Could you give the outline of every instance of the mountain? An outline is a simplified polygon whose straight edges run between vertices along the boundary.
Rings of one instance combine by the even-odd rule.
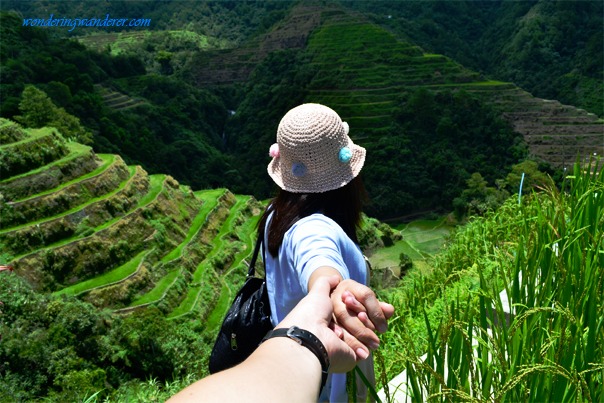
[[[603,4],[599,1],[582,1],[578,2],[537,0],[517,1],[497,1],[413,2],[381,1],[377,2],[347,2],[348,6],[370,16],[372,22],[388,28],[398,36],[416,43],[429,52],[445,54],[467,67],[498,80],[512,82],[537,97],[556,100],[585,109],[602,117],[604,108],[602,73],[604,57],[603,30]]]
[[[303,102],[319,102],[333,107],[351,125],[351,136],[368,150],[368,163],[364,171],[373,200],[371,213],[383,217],[430,208],[450,208],[450,201],[460,193],[471,172],[480,172],[491,183],[505,176],[509,166],[525,157],[522,141],[527,144],[530,157],[559,169],[572,164],[578,156],[601,155],[604,150],[602,141],[602,119],[583,110],[534,97],[511,83],[490,80],[444,56],[426,53],[414,44],[400,39],[362,16],[338,7],[312,6],[305,3],[292,8],[290,16],[263,37],[235,49],[199,55],[200,61],[191,72],[193,81],[200,85],[230,86],[234,83],[245,83],[245,97],[226,126],[227,149],[236,155],[249,173],[238,190],[268,195],[270,191],[264,181],[264,168],[256,159],[274,139],[275,124],[289,108]]]
[[[551,173],[589,155],[602,154],[602,122],[598,116],[559,102],[537,98],[510,82],[494,80],[496,71],[486,69],[489,52],[476,52],[477,48],[499,49],[494,55],[512,52],[508,39],[520,47],[534,19],[550,29],[534,36],[535,50],[552,34],[560,31],[561,17],[574,9],[529,2],[386,3],[332,2],[196,4],[190,13],[213,28],[192,24],[173,1],[132,7],[120,2],[92,7],[91,12],[116,12],[150,16],[164,30],[151,35],[113,37],[122,44],[103,53],[89,52],[73,42],[63,46],[57,31],[29,29],[6,17],[3,24],[5,73],[16,79],[10,84],[3,84],[2,115],[10,118],[18,113],[19,94],[25,83],[35,83],[48,92],[52,99],[93,130],[96,151],[121,154],[129,164],[142,164],[150,173],[167,173],[195,189],[225,186],[236,192],[267,198],[274,189],[265,174],[266,150],[273,141],[278,120],[288,109],[302,102],[323,102],[337,110],[351,125],[351,136],[370,151],[365,173],[373,203],[368,209],[373,216],[386,217],[427,210],[450,210],[472,174],[478,172],[492,185],[526,156],[535,159]],[[577,51],[580,43],[595,43],[594,19],[585,15],[600,6],[587,2],[577,10],[587,27],[573,31],[578,44],[566,40],[565,69],[590,59],[580,77],[592,77],[601,64],[599,53]],[[41,1],[24,4],[8,3],[22,12],[70,12],[56,4],[43,9]],[[477,68],[470,69],[450,57],[430,52],[440,44],[444,54],[457,46],[456,57]],[[93,30],[78,40],[94,48],[103,34]],[[542,75],[554,73],[546,62]],[[41,67],[53,59],[52,69]],[[425,22],[432,13],[434,23]],[[570,26],[581,22],[572,18]],[[258,17],[264,9],[267,18]]]

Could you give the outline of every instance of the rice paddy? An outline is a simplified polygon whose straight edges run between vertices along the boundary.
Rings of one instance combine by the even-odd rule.
[[[404,280],[400,289],[387,295],[396,308],[398,316],[391,321],[391,329],[383,338],[383,371],[388,379],[405,370],[397,383],[390,385],[386,401],[512,401],[539,402],[602,401],[604,372],[604,195],[604,174],[595,164],[586,168],[577,164],[561,190],[555,188],[523,197],[520,203],[513,197],[501,208],[489,216],[475,220],[456,231],[448,247],[435,257],[433,270],[428,273],[414,273]]]

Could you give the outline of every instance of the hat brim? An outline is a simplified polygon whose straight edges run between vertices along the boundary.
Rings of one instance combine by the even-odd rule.
[[[338,161],[327,170],[314,171],[310,171],[301,176],[295,176],[292,171],[292,166],[287,166],[284,158],[273,158],[267,168],[268,174],[281,189],[294,193],[322,193],[343,187],[358,175],[365,164],[366,150],[358,145],[352,143],[348,145],[352,152],[352,157],[346,164]]]

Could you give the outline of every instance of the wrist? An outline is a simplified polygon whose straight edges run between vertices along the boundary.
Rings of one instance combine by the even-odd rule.
[[[329,357],[326,349],[324,345],[313,333],[295,326],[292,326],[288,328],[277,328],[269,332],[264,338],[262,342],[275,337],[286,337],[312,352],[319,361],[321,368],[321,385],[319,391],[323,388],[326,382],[328,374],[330,363]]]

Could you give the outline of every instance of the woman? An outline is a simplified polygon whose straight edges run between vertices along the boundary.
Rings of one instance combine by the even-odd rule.
[[[281,189],[264,214],[259,225],[259,235],[264,238],[266,275],[273,324],[279,323],[312,288],[318,278],[336,275],[342,280],[332,294],[333,309],[337,323],[344,331],[344,339],[356,352],[359,359],[367,359],[370,350],[379,347],[379,339],[372,330],[386,331],[386,318],[392,315],[391,306],[384,308],[367,287],[368,275],[365,260],[357,241],[356,230],[360,223],[362,207],[367,195],[359,176],[365,160],[365,149],[353,143],[348,134],[349,128],[331,108],[317,104],[303,104],[289,111],[280,122],[277,134],[277,143],[272,146],[269,154],[273,158],[268,167],[268,174]],[[333,402],[347,401],[345,374],[332,374],[321,394],[321,399]],[[349,296],[361,303],[367,315],[350,315],[344,303]]]

